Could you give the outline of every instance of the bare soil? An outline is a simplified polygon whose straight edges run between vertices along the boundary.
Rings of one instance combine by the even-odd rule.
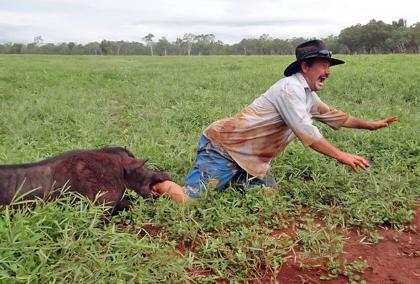
[[[367,244],[359,233],[356,228],[350,230],[346,233],[344,251],[342,257],[346,259],[348,263],[357,260],[366,260],[369,266],[360,277],[368,283],[393,284],[415,284],[420,283],[420,208],[417,208],[414,220],[411,223],[406,225],[403,231],[398,231],[385,227],[378,227],[378,233],[384,238],[376,244]],[[292,257],[283,265],[278,274],[275,283],[282,283],[290,284],[299,283],[349,283],[348,277],[341,275],[334,279],[328,280],[320,280],[321,276],[329,273],[322,264],[316,265],[305,266],[305,260],[300,260],[298,256],[300,254],[296,254]],[[283,232],[280,234],[287,234],[294,239],[293,229],[288,232]],[[269,283],[274,281],[266,280],[261,280],[257,282]]]
[[[420,207],[415,210],[415,216],[412,222],[404,227],[404,230],[400,231],[386,227],[378,227],[377,231],[383,238],[378,243],[374,244],[367,243],[364,236],[359,233],[357,228],[353,228],[345,232],[345,243],[343,253],[341,258],[348,263],[358,260],[367,260],[368,266],[362,274],[358,273],[366,283],[383,284],[416,284],[420,283]],[[320,277],[329,273],[323,261],[318,259],[300,259],[298,246],[295,251],[290,253],[288,260],[280,269],[274,281],[271,274],[267,272],[265,277],[253,281],[254,283],[307,284],[323,283],[334,284],[343,284],[350,283],[349,278],[344,275],[340,275],[336,278],[328,280],[321,280]],[[281,231],[276,232],[271,236],[275,239],[280,239],[284,237],[296,239],[295,232],[296,232],[295,223],[292,223],[289,227]],[[181,257],[186,250],[190,250],[194,248],[194,244],[184,244],[176,246]],[[159,229],[149,225],[144,228],[151,235],[158,235]],[[209,273],[204,271],[194,271],[194,273],[203,274]],[[228,281],[220,281],[220,283],[228,283]],[[316,222],[323,225],[322,221]]]

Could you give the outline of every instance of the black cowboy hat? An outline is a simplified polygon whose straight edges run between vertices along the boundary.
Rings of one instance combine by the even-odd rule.
[[[324,58],[330,60],[330,66],[346,63],[343,61],[338,59],[332,58],[332,52],[327,49],[324,43],[320,40],[311,40],[301,44],[297,46],[295,51],[297,59],[286,68],[283,75],[288,76],[295,74],[299,69],[300,63],[306,59],[313,58]]]

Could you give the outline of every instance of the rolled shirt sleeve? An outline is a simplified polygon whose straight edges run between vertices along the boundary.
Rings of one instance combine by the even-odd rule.
[[[283,90],[279,91],[278,95],[269,98],[274,105],[285,124],[289,127],[302,143],[306,147],[321,139],[323,137],[318,128],[313,125],[312,115],[306,103],[306,93],[305,89],[298,85],[290,84]]]
[[[342,127],[342,125],[346,122],[349,117],[347,113],[341,111],[333,108],[322,102],[318,96],[314,93],[314,102],[311,113],[312,113],[312,118],[316,120],[326,124],[332,128],[336,130]]]

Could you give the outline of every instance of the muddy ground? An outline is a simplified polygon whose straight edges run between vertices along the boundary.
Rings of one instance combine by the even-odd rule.
[[[366,260],[369,266],[364,271],[361,275],[361,280],[365,280],[366,283],[395,284],[416,284],[420,283],[420,208],[418,208],[414,219],[411,223],[406,225],[403,231],[397,231],[393,229],[385,227],[378,227],[378,233],[384,238],[376,244],[367,244],[362,236],[358,233],[356,228],[349,230],[346,234],[343,258],[347,259],[347,263],[357,260]],[[303,268],[301,264],[305,262],[296,257],[291,257],[286,264],[284,264],[279,272],[275,282],[280,283],[292,284],[296,283],[331,283],[335,284],[342,283],[350,283],[349,277],[340,274],[336,279],[327,280],[320,280],[321,275],[326,275],[329,273],[325,269],[319,268],[312,264],[313,268]],[[289,230],[290,237],[293,237],[293,232]],[[270,281],[261,280],[269,284]]]

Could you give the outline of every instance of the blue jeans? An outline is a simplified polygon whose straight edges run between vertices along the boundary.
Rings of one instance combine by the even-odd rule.
[[[219,191],[226,187],[229,183],[244,185],[247,188],[260,185],[277,189],[277,185],[275,179],[270,172],[262,179],[250,175],[236,163],[228,153],[218,145],[214,144],[206,137],[202,135],[199,140],[199,145],[195,162],[193,167],[188,174],[184,182],[184,190],[187,195],[192,198],[199,198],[202,193],[210,186],[214,186],[218,192]]]

